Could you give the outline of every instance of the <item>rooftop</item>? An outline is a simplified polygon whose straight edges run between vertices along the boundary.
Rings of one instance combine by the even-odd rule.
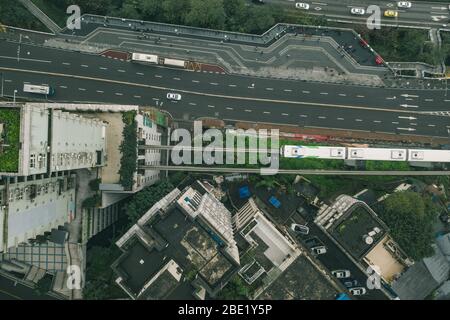
[[[211,289],[211,292],[225,284],[228,280],[237,270],[235,264],[222,251],[219,245],[209,233],[195,220],[188,219],[186,215],[176,207],[163,213],[159,212],[142,226],[135,225],[134,235],[122,245],[123,254],[113,267],[119,275],[124,274],[122,285],[137,298],[152,299],[192,299],[194,287],[190,284],[192,280],[197,279]],[[176,281],[176,276],[164,269],[168,261],[173,261],[186,280]]]
[[[384,225],[368,210],[372,210],[362,203],[359,202],[354,204],[340,220],[330,228],[330,232],[335,239],[349,252],[356,258],[359,259],[378,243],[382,238],[386,231]]]

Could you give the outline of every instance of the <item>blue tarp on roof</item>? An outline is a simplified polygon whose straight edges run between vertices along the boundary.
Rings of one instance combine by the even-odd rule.
[[[281,203],[276,197],[272,196],[269,198],[269,202],[276,208],[279,208],[281,205]]]
[[[239,189],[239,195],[240,199],[242,199],[249,198],[251,194],[249,190],[249,187],[248,186],[244,186]]]

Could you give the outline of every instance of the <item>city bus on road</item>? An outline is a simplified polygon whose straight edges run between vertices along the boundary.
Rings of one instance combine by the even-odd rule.
[[[24,84],[23,91],[27,93],[39,94],[44,95],[52,96],[54,94],[55,90],[51,87],[47,85],[38,85],[28,84]]]

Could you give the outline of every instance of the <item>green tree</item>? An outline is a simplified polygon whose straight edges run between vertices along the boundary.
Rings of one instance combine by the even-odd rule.
[[[225,21],[225,13],[222,0],[191,0],[190,5],[191,7],[189,12],[185,18],[185,22],[189,25],[206,28],[221,29],[224,27]]]
[[[188,0],[164,0],[162,3],[162,8],[164,20],[166,22],[174,24],[183,24],[185,20],[185,15],[189,10],[189,4]]]
[[[389,227],[393,237],[409,256],[415,260],[419,260],[433,254],[433,250],[431,246],[433,239],[433,232],[432,226],[437,215],[437,209],[428,196],[422,196],[417,193],[409,191],[397,192],[390,196],[384,201],[380,216]]]
[[[248,288],[245,284],[241,277],[236,275],[220,292],[218,297],[219,299],[228,300],[247,300],[249,292]]]
[[[141,8],[143,16],[141,17],[145,20],[156,21],[161,21],[161,16],[160,14],[162,10],[162,1],[160,0],[141,0]]]
[[[175,187],[168,181],[162,181],[156,184],[145,188],[141,191],[135,194],[132,198],[128,203],[126,207],[126,211],[129,218],[130,222],[134,223],[149,209],[158,201],[171,191]]]

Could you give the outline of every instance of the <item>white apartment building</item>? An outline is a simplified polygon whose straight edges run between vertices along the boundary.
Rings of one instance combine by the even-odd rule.
[[[52,109],[40,104],[26,104],[19,105],[0,104],[0,108],[6,108],[17,111],[20,115],[20,134],[19,141],[14,142],[20,146],[17,172],[0,172],[0,175],[7,175],[24,176],[70,170],[96,167],[105,165],[106,139],[105,134],[107,124],[99,120],[86,118],[79,115]]]
[[[72,221],[75,213],[75,175],[68,174],[60,172],[47,176],[9,177],[0,180],[0,252],[16,246],[56,228]]]

